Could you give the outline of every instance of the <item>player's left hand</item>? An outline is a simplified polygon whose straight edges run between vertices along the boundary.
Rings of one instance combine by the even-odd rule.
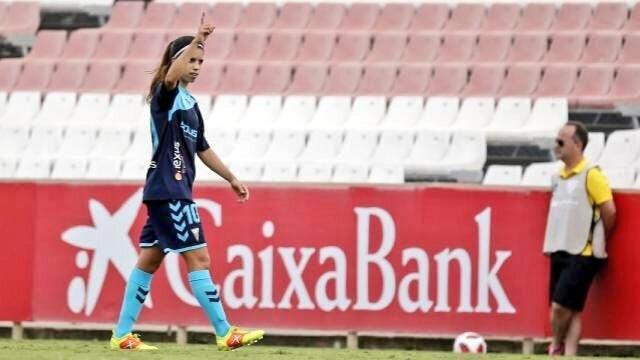
[[[237,179],[235,179],[230,182],[231,187],[238,197],[238,202],[242,202],[241,203],[245,202],[249,200],[249,191],[247,187]]]

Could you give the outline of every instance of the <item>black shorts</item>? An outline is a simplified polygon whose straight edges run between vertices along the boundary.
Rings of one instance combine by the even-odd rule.
[[[551,253],[551,266],[549,288],[549,296],[550,300],[574,311],[583,311],[590,285],[605,261],[591,256],[574,255],[564,252]]]
[[[199,216],[195,203],[190,200],[174,200],[170,201],[147,201],[148,219],[142,230],[140,237],[140,247],[146,248],[153,247],[158,247],[166,253],[171,252],[183,252],[200,248],[205,247],[206,243]]]

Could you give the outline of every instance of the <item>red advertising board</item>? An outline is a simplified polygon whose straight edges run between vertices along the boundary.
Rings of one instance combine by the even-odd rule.
[[[233,323],[270,328],[395,332],[430,335],[451,335],[470,330],[493,336],[546,336],[548,260],[541,253],[549,194],[541,191],[451,187],[299,187],[253,186],[249,203],[238,204],[227,186],[200,186],[194,195],[204,227],[212,264],[213,279],[220,287],[227,314]],[[30,219],[22,226],[12,226],[10,207],[0,207],[6,213],[1,224],[5,238],[31,245],[21,258],[7,257],[5,273],[21,263],[32,280],[25,292],[31,300],[30,316],[35,320],[86,322],[115,322],[127,276],[135,264],[138,237],[146,216],[139,185],[60,184],[16,185],[4,184],[0,186],[0,197],[30,205],[19,209],[17,219]],[[620,324],[640,316],[632,298],[640,281],[633,264],[640,250],[632,243],[636,228],[631,215],[637,206],[636,194],[617,195],[621,223],[609,249],[612,260],[596,282],[587,310],[585,336],[612,339],[639,339],[640,333]],[[185,269],[178,255],[169,255],[154,277],[151,294],[139,322],[183,325],[208,324],[189,289]],[[4,286],[0,290],[0,300],[11,291]],[[33,232],[19,230],[27,225]],[[23,282],[10,276],[14,284]]]

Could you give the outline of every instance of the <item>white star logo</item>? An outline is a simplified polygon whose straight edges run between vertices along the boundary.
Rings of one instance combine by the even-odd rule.
[[[109,262],[115,267],[123,279],[127,280],[135,265],[138,254],[129,236],[129,232],[135,220],[142,202],[142,188],[129,197],[121,207],[111,215],[103,204],[94,199],[89,199],[89,209],[94,226],[81,225],[70,228],[62,233],[62,240],[71,245],[82,249],[93,250],[93,254],[86,293],[86,299],[84,313],[87,317],[93,312],[100,295],[104,281],[106,277]],[[152,308],[151,294],[144,303],[147,307]]]

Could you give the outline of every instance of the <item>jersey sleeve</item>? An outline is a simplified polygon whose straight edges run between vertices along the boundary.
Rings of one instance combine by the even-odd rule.
[[[590,170],[587,175],[587,191],[591,200],[597,205],[601,205],[606,202],[612,199],[613,197],[611,189],[608,180],[604,174],[600,169],[596,167]]]
[[[154,93],[154,100],[157,104],[159,109],[164,110],[169,110],[173,105],[175,99],[178,94],[179,90],[177,86],[171,90],[167,89],[163,81],[159,84],[158,84]]]
[[[196,150],[199,152],[204,151],[210,148],[210,146],[207,141],[204,134],[204,121],[202,116],[198,107],[196,107],[197,113],[199,119],[198,134],[196,146]]]

